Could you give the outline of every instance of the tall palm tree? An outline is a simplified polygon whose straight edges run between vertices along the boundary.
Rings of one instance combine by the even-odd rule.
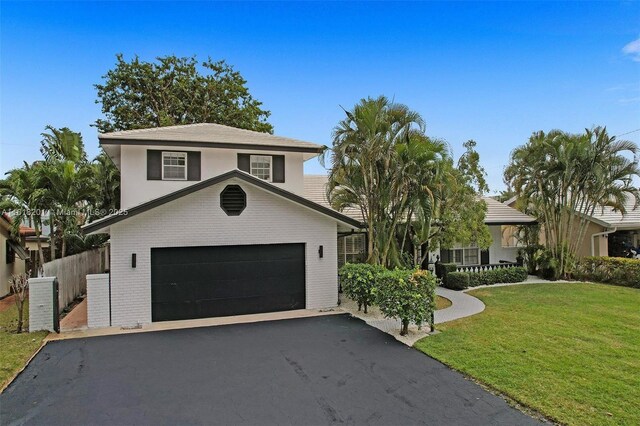
[[[391,102],[386,97],[362,99],[351,111],[345,111],[346,118],[339,122],[333,132],[332,164],[327,191],[330,202],[336,208],[355,207],[360,209],[367,225],[368,239],[368,262],[386,264],[392,239],[399,220],[397,206],[405,196],[400,189],[401,185],[396,179],[397,144],[406,142],[413,130],[424,131],[424,122],[418,113],[412,111],[404,105]]]
[[[71,131],[68,127],[59,128],[59,129],[47,124],[44,132],[41,134],[42,138],[40,150],[46,161],[58,160],[71,161],[75,163],[81,163],[87,160],[81,133]]]
[[[585,237],[589,220],[596,210],[606,207],[625,213],[625,204],[631,196],[637,203],[640,198],[638,190],[633,184],[633,178],[640,176],[640,169],[636,161],[628,158],[629,154],[637,154],[638,147],[631,141],[619,141],[602,127],[595,127],[580,134],[571,134],[557,130],[546,133],[541,131],[533,134],[527,143],[512,152],[511,160],[505,171],[505,181],[521,200],[522,204],[535,211],[543,226],[546,247],[557,265],[556,277],[567,274],[582,242]]]
[[[41,242],[42,218],[42,211],[47,210],[46,192],[41,186],[39,170],[43,167],[39,162],[30,167],[25,161],[23,168],[10,170],[7,174],[7,178],[0,181],[0,211],[7,212],[12,216],[12,234],[17,237],[19,233],[20,224],[27,223],[34,228],[37,237],[38,259],[36,270],[39,276],[43,274],[44,255]]]
[[[46,164],[41,170],[41,174],[43,185],[46,189],[45,198],[54,211],[56,211],[57,226],[61,234],[61,256],[65,257],[67,253],[67,243],[71,236],[78,232],[79,226],[85,222],[87,217],[87,208],[95,199],[98,190],[94,176],[94,170],[89,164],[76,165],[73,161],[58,161]]]

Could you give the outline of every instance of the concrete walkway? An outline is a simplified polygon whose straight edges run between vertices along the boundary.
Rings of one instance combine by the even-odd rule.
[[[86,298],[74,307],[60,322],[60,327],[62,332],[68,331],[86,329],[87,327],[87,300]]]
[[[452,303],[451,307],[436,311],[434,316],[435,324],[443,323],[474,315],[484,311],[485,307],[484,303],[480,300],[472,296],[460,291],[451,290],[441,287],[436,287],[436,294],[442,297],[449,299]]]

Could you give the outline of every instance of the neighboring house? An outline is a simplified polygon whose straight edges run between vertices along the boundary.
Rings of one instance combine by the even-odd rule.
[[[33,277],[37,276],[37,272],[34,268],[38,261],[38,239],[40,239],[40,244],[43,249],[43,254],[46,263],[50,259],[49,242],[49,237],[43,234],[39,238],[37,237],[35,229],[22,225],[20,227],[20,233],[21,237],[24,242],[24,245],[28,252],[29,258],[27,259],[25,269],[31,272],[31,276]]]
[[[516,262],[520,245],[515,236],[518,225],[530,225],[535,223],[536,219],[502,203],[490,197],[482,197],[487,205],[487,212],[485,218],[485,223],[488,227],[492,238],[492,245],[486,250],[481,250],[477,247],[471,246],[467,247],[457,246],[451,249],[440,249],[430,252],[430,258],[424,263],[434,263],[439,256],[442,263],[455,263],[462,266],[493,264],[508,262]],[[366,234],[359,232],[357,233],[347,233],[340,235],[338,240],[339,266],[347,262],[356,262],[366,260]],[[305,191],[305,196],[315,202],[330,208],[327,198],[326,189],[328,179],[326,175],[306,175],[304,179]],[[363,218],[360,210],[355,208],[345,209],[342,213],[362,222]]]
[[[10,217],[3,213],[0,217],[0,297],[7,296],[10,292],[10,286],[9,281],[12,275],[25,272],[25,260],[28,259],[28,255],[23,246],[23,242],[18,240],[11,236],[11,230],[12,222]]]
[[[492,245],[486,250],[482,250],[477,247],[455,247],[451,250],[441,249],[439,253],[441,263],[455,263],[461,266],[467,266],[493,264],[509,262],[516,262],[521,245],[516,237],[518,225],[531,225],[536,223],[536,218],[525,214],[490,197],[482,197],[487,205],[487,212],[485,218],[485,223],[488,227],[492,238]]]
[[[640,206],[636,206],[635,199],[631,197],[627,200],[625,208],[627,212],[623,215],[620,211],[614,211],[611,207],[597,208],[593,215],[585,216],[588,220],[587,229],[578,252],[578,256],[604,256],[623,257],[631,246],[637,249],[640,245]],[[504,203],[514,208],[516,199],[511,198]],[[541,241],[545,238],[541,234]]]
[[[121,212],[83,226],[85,233],[109,233],[111,246],[110,265],[110,313],[112,325],[124,326],[162,321],[299,309],[336,307],[338,300],[338,237],[360,230],[360,221],[306,198],[303,162],[321,153],[325,147],[312,143],[214,124],[197,124],[99,134],[100,144],[121,171]]]

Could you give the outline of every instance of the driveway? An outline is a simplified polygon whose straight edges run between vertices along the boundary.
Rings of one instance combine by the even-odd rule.
[[[15,382],[0,397],[0,424],[168,424],[278,424],[317,425],[338,423],[394,425],[423,424],[519,424],[536,424],[534,420],[509,406],[502,400],[445,366],[357,319],[342,314],[323,317],[57,341],[47,344]]]

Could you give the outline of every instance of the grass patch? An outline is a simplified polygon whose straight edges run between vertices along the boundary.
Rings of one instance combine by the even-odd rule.
[[[15,333],[17,322],[17,309],[14,304],[8,309],[0,313],[0,389],[4,386],[8,380],[12,378],[16,372],[23,368],[26,363],[33,354],[40,346],[47,332],[36,332],[32,333],[24,332],[20,334]],[[24,316],[26,320],[23,328],[28,329],[28,301],[25,307]]]
[[[451,306],[452,302],[448,299],[441,296],[436,296],[436,310],[439,310],[447,308]]]
[[[487,306],[483,313],[438,326],[444,332],[416,342],[416,348],[454,368],[461,371],[560,422],[573,425],[589,424],[593,425],[640,424],[640,294],[640,290],[599,284],[573,283],[569,284],[545,284],[478,289],[469,293],[481,299]]]

